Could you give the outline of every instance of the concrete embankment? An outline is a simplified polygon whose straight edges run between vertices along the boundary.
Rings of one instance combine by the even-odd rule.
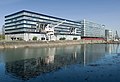
[[[63,40],[59,41],[4,41],[0,42],[0,48],[14,48],[27,47],[49,47],[56,46],[60,46],[67,45],[65,46],[70,45],[74,45],[85,44],[98,43],[105,43],[105,41],[101,41],[89,40],[74,40],[70,41],[72,40],[66,41],[61,41]]]

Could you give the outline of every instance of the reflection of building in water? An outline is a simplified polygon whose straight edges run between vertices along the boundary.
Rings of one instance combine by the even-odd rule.
[[[119,44],[107,44],[106,43],[105,48],[106,53],[111,54],[119,53]]]
[[[48,53],[47,51],[48,55],[47,53],[46,56],[44,58],[42,57],[27,59],[20,60],[16,61],[6,62],[6,73],[10,75],[11,74],[13,76],[17,77],[19,79],[26,80],[30,80],[28,79],[33,78],[37,76],[47,72],[51,72],[51,71],[59,69],[61,67],[68,65],[79,63],[81,63],[82,59],[81,55],[77,54],[79,52],[75,50],[77,49],[72,50],[74,51],[72,52],[73,51],[69,52],[71,54],[67,54],[67,51],[65,54],[61,55],[54,55],[55,53],[56,48],[51,48],[47,49]]]
[[[119,44],[117,44],[116,47],[116,53],[120,53],[119,50]]]
[[[88,45],[82,45],[81,48],[81,53],[83,56],[83,64],[85,65],[89,63],[95,62],[96,61],[105,55],[105,45],[104,44],[98,45],[100,44],[90,44]]]
[[[113,46],[112,44],[107,44],[106,43],[105,48],[106,53],[110,54],[113,53],[113,49],[114,51]]]
[[[7,62],[6,65],[6,72],[11,74],[11,75],[15,76],[24,80],[26,80],[30,78],[32,78],[39,75],[44,72],[48,72],[54,69],[54,66],[51,66],[52,63],[54,63],[55,49],[57,48],[44,48],[44,50],[40,49],[42,50],[38,49],[39,50],[35,49],[31,49],[33,50],[27,48],[24,52],[25,54],[21,56],[23,58],[17,59],[19,58],[15,59],[13,58],[12,60],[11,56],[10,59],[8,59],[10,57],[6,57],[8,60],[5,62]],[[32,52],[36,53],[37,54],[33,54],[34,53]],[[32,53],[32,54],[28,54],[31,53]],[[39,58],[38,56],[39,54]],[[15,52],[16,54],[16,51]],[[43,54],[45,55],[42,55]],[[53,69],[50,69],[51,68]]]
[[[4,61],[7,62],[17,61],[27,59],[36,58],[40,57],[43,58],[47,56],[49,56],[54,57],[56,49],[57,48],[53,47],[51,48],[26,48],[12,49],[8,49],[4,50],[5,55],[3,57]]]
[[[54,58],[55,52],[55,48],[48,48],[47,57],[45,58],[45,62],[46,64],[53,63],[54,63]]]
[[[113,50],[112,53],[120,53],[119,49],[120,50],[119,44],[112,44],[113,49],[111,50]]]
[[[20,79],[25,80],[29,80],[27,79],[32,78],[39,75],[43,72],[47,72],[53,70],[48,68],[50,68],[50,64],[48,67],[47,64],[46,65],[45,60],[40,57],[39,58],[35,58],[22,60],[11,62],[7,62],[6,65],[6,72],[9,73],[14,76],[18,77]]]
[[[18,78],[23,80],[27,80],[31,78],[33,78],[44,73],[46,73],[60,69],[62,67],[69,65],[78,64],[83,65],[94,62],[95,61],[96,61],[102,57],[103,57],[106,52],[105,50],[105,46],[104,44],[98,45],[100,44],[90,44],[86,45],[72,46],[67,47],[63,46],[65,47],[48,48],[43,48],[42,47],[41,52],[40,51],[39,53],[40,49],[36,49],[32,51],[28,49],[26,53],[34,52],[34,55],[38,53],[44,55],[39,55],[39,57],[33,57],[32,54],[30,58],[29,56],[28,59],[17,60],[13,61],[7,61],[5,67],[6,65],[6,73],[12,76],[18,77]]]

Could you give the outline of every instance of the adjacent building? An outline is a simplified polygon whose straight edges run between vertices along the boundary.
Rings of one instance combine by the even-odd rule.
[[[105,38],[105,25],[100,24],[90,21],[88,21],[84,19],[85,20],[80,21],[82,31],[81,29],[81,37],[84,38]]]
[[[106,29],[105,32],[105,40],[108,41],[115,39],[114,38],[112,30],[110,30]]]
[[[61,18],[51,16],[38,13],[25,10],[23,10],[18,12],[5,16],[5,36],[6,40],[24,40],[26,41],[31,40],[35,37],[37,37],[37,40],[61,40],[59,39],[74,40],[72,39],[77,38],[77,40],[81,39],[81,24],[78,22],[74,21]]]

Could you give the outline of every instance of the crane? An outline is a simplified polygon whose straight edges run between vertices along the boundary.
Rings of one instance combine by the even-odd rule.
[[[64,23],[65,22],[67,22],[65,21],[67,20],[63,21],[54,26],[52,24],[48,24],[45,28],[45,31],[47,32],[51,31],[49,32],[54,31],[54,28]]]
[[[53,25],[52,23],[50,24],[44,24],[43,26],[43,23],[41,27],[41,24],[38,22],[36,25],[37,29],[36,27],[37,32],[39,29],[39,32],[42,32],[40,30],[42,30],[45,34],[47,40],[50,40],[51,39],[51,35],[54,35],[54,31],[55,27],[56,27],[64,23],[65,22],[67,21],[65,20],[62,21],[57,24]]]
[[[67,21],[65,20],[53,26],[53,24],[49,24],[44,28],[46,29],[44,29],[46,34],[46,38],[47,40],[51,40],[51,35],[54,35],[54,31],[55,27],[57,27]]]

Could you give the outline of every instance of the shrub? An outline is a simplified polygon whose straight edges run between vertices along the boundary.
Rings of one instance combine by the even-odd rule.
[[[59,40],[62,40],[62,38],[59,38]]]
[[[76,36],[75,38],[74,36],[73,40],[77,40]]]
[[[65,37],[62,37],[58,40],[65,40],[66,38]]]
[[[20,37],[21,38],[18,38],[16,39],[20,41],[24,40]]]
[[[1,40],[5,39],[5,35],[0,34],[2,35],[0,35],[0,40]]]
[[[64,38],[63,36],[63,40],[66,40],[65,36]]]
[[[35,36],[31,39],[33,40],[37,40],[37,37]]]
[[[41,37],[41,40],[45,40],[45,38],[43,37]]]

